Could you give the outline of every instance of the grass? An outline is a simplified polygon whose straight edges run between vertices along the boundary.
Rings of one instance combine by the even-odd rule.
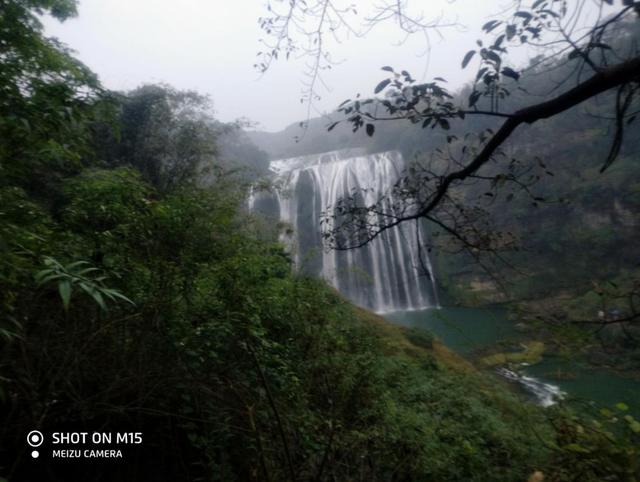
[[[523,348],[523,351],[515,352],[505,352],[493,354],[482,358],[481,362],[483,366],[490,367],[501,365],[522,363],[535,364],[540,362],[545,351],[545,346],[544,342],[536,341],[531,341],[522,344]]]

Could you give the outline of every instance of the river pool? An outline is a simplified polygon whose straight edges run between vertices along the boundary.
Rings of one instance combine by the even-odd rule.
[[[546,354],[542,362],[521,368],[520,374],[501,372],[507,378],[519,377],[515,380],[537,401],[546,405],[551,403],[556,393],[564,393],[564,400],[580,404],[594,402],[597,406],[610,407],[620,402],[627,404],[634,415],[640,418],[640,380],[624,377],[608,370],[594,368],[571,360]],[[395,323],[405,326],[415,326],[424,328],[432,332],[446,345],[464,356],[472,357],[480,351],[503,341],[516,341],[527,336],[514,330],[514,323],[508,320],[506,312],[498,308],[468,308],[453,307],[384,314],[386,318]]]

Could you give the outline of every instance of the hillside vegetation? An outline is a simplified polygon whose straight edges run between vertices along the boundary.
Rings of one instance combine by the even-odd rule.
[[[0,56],[0,476],[7,481],[132,480],[361,480],[524,481],[537,469],[553,481],[630,481],[638,477],[638,423],[622,407],[596,416],[600,420],[580,419],[559,407],[548,411],[523,402],[489,377],[480,374],[424,332],[394,328],[376,316],[351,305],[321,281],[293,275],[289,257],[271,232],[245,211],[246,175],[220,157],[217,140],[220,125],[211,116],[205,97],[164,86],[147,86],[125,94],[106,91],[91,72],[56,43],[43,37],[34,11],[47,11],[62,19],[74,13],[72,1],[9,1],[3,14],[0,42],[9,52]],[[36,428],[44,433],[71,431],[142,432],[143,444],[128,449],[125,461],[31,459],[25,435]],[[262,166],[258,150],[249,145],[244,151],[253,153],[244,164]]]

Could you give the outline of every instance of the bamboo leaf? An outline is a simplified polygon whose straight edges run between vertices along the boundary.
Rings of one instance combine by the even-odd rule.
[[[58,284],[58,289],[60,296],[62,300],[65,311],[68,311],[72,290],[71,284],[68,280],[64,280]]]

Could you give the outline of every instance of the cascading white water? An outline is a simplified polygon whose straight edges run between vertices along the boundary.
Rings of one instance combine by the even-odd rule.
[[[496,371],[502,376],[512,381],[519,383],[523,388],[534,396],[538,403],[544,407],[547,407],[553,405],[565,397],[566,393],[561,390],[558,386],[543,382],[533,377],[524,375],[504,367],[500,367]]]
[[[388,192],[403,171],[404,162],[399,152],[387,152],[369,155],[359,150],[341,150],[327,153],[273,161],[270,167],[278,178],[279,188],[270,193],[253,193],[250,200],[251,208],[268,215],[275,216],[292,226],[293,233],[289,241],[296,266],[303,272],[325,278],[342,293],[357,304],[381,312],[418,309],[438,306],[437,292],[431,263],[425,250],[421,254],[427,273],[421,267],[417,241],[419,228],[413,223],[405,223],[386,231],[362,248],[345,251],[322,249],[322,233],[331,228],[331,223],[321,224],[322,213],[337,203],[339,199],[357,193],[363,203],[372,204],[383,194]]]

